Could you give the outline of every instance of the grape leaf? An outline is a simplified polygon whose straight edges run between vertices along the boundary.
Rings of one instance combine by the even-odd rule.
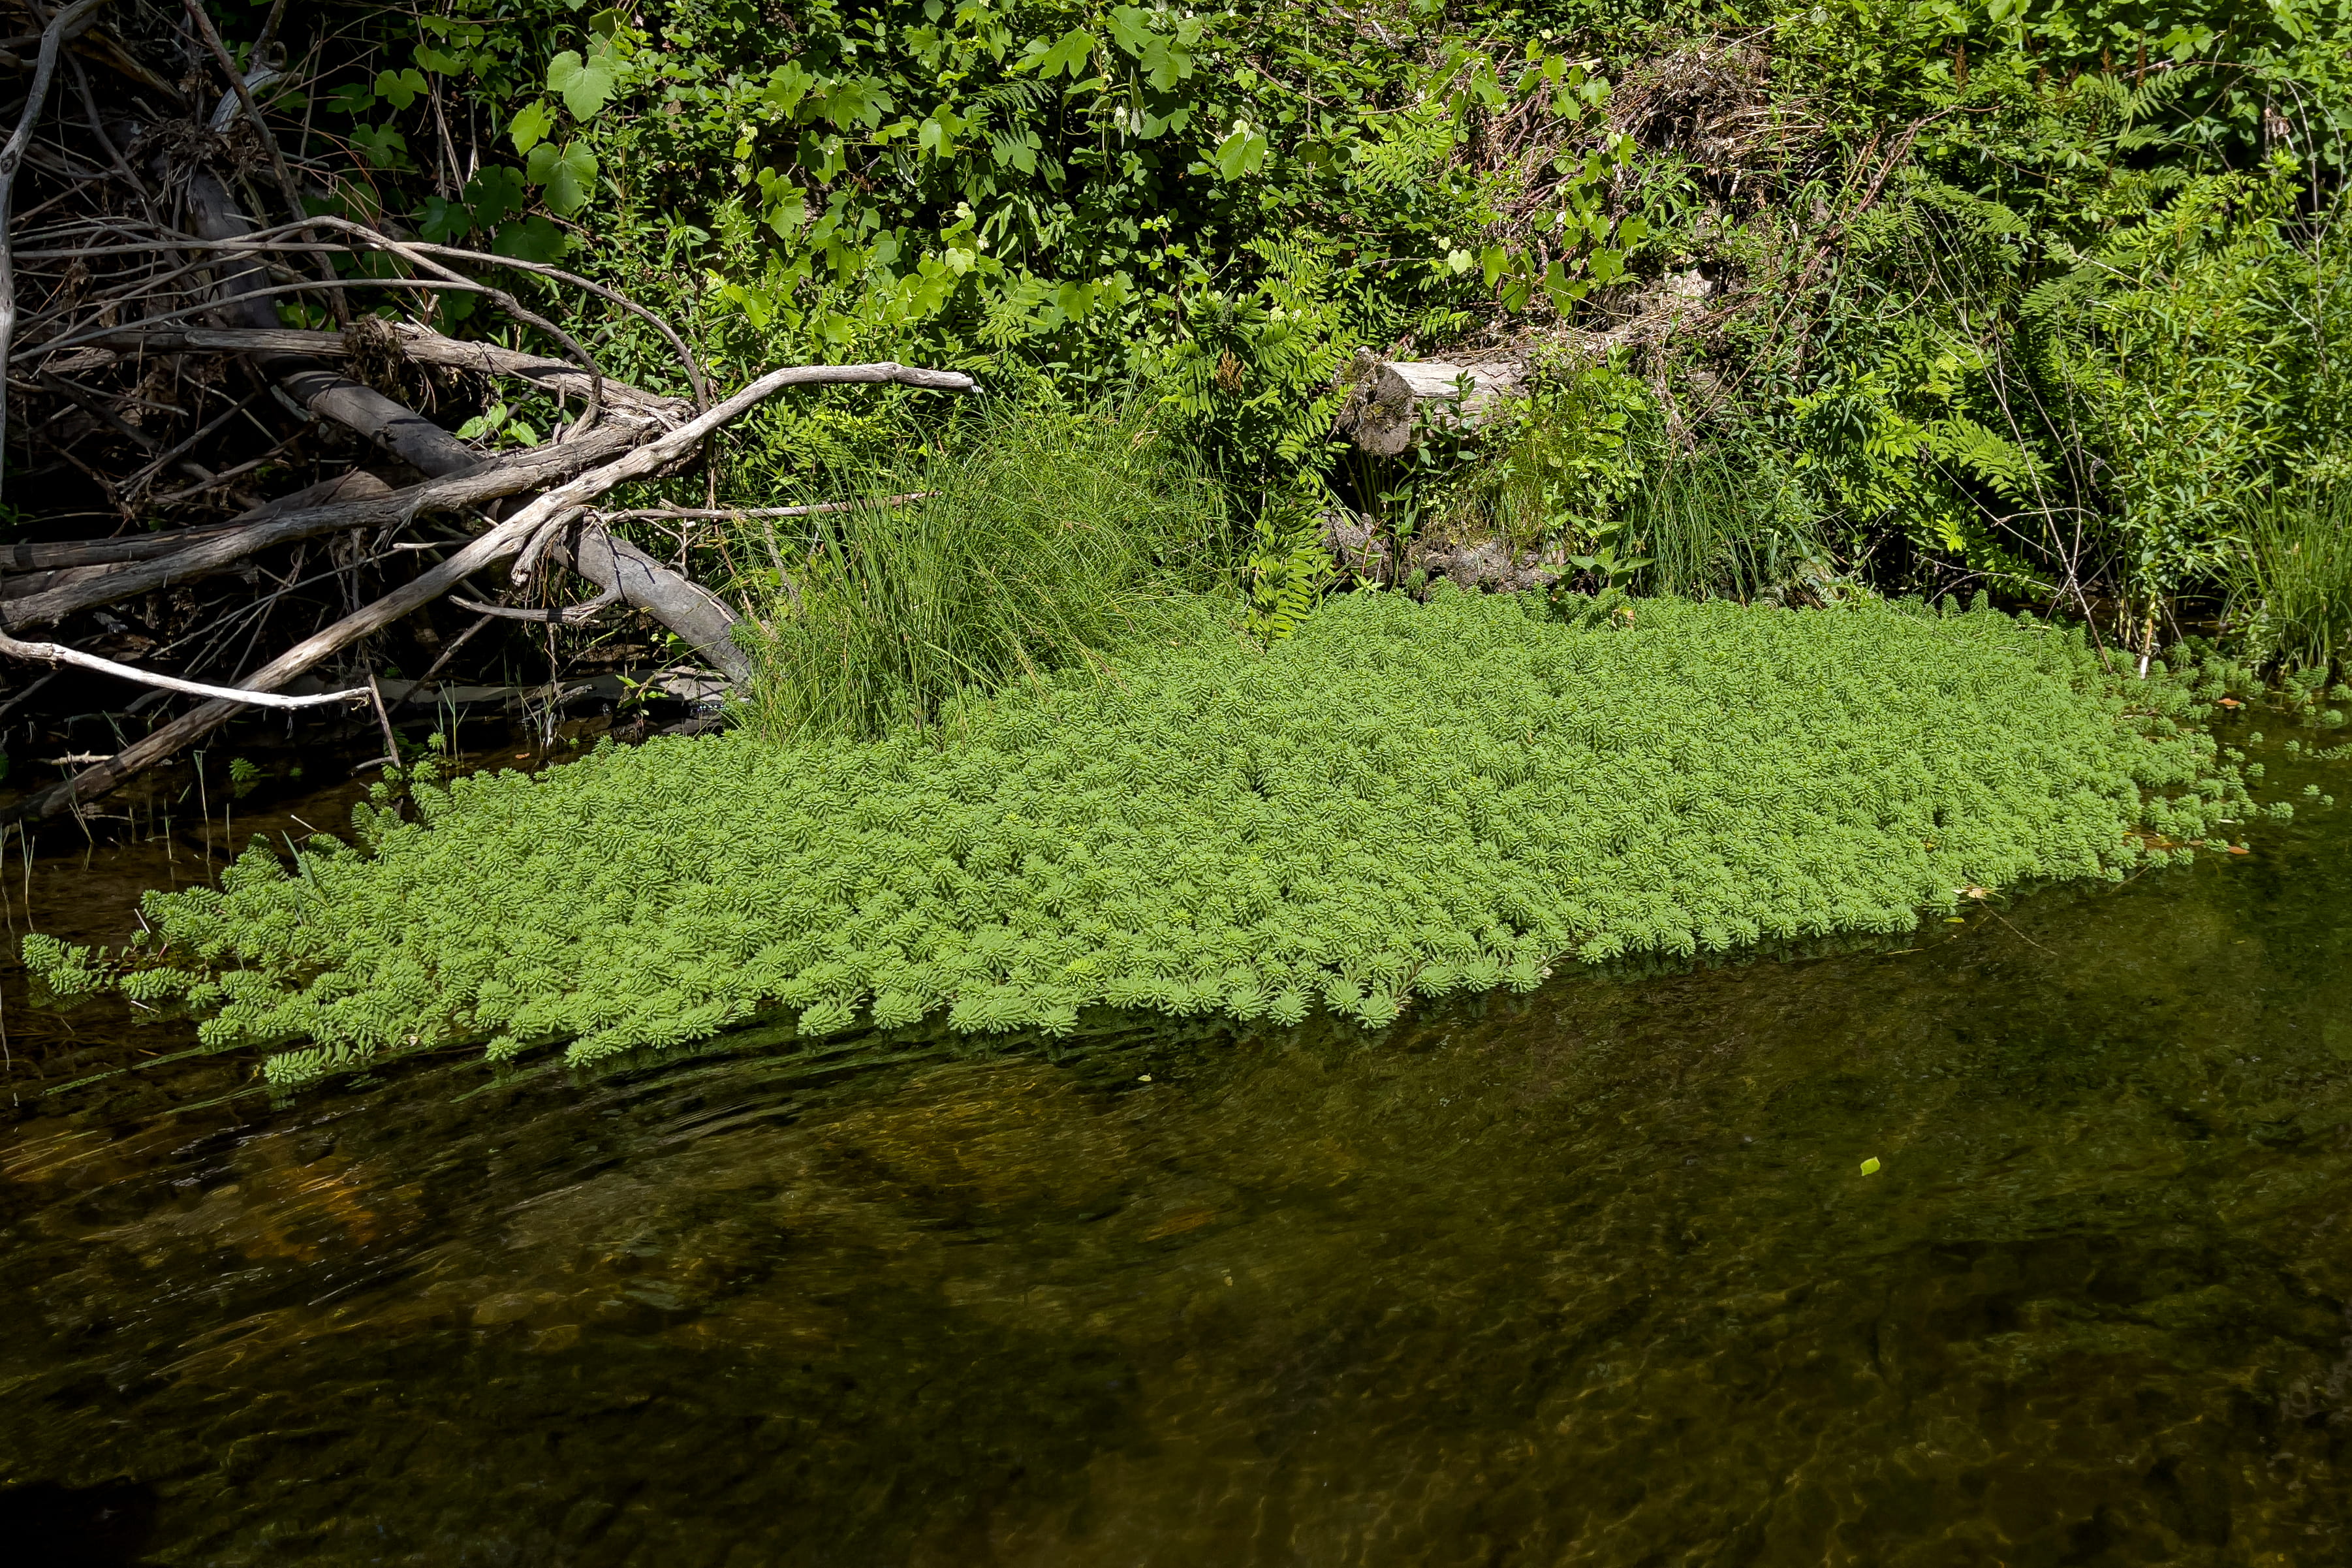
[[[557,55],[550,63],[547,78],[548,89],[561,95],[573,117],[583,121],[593,118],[612,97],[617,82],[611,57],[601,52],[584,59],[577,51],[566,50]]]
[[[543,100],[534,100],[517,112],[510,123],[509,135],[519,153],[528,154],[547,138],[554,124],[553,115]]]
[[[593,191],[598,167],[593,153],[580,142],[568,142],[559,151],[551,142],[542,142],[531,150],[527,167],[530,183],[545,187],[545,203],[558,216],[569,216],[585,205]]]

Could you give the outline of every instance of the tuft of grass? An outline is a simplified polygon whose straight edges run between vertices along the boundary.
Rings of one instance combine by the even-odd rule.
[[[1714,447],[1664,465],[1628,501],[1626,531],[1653,563],[1643,586],[1659,594],[1693,598],[1719,595],[1749,600],[1827,574],[1828,552],[1815,519],[1792,486],[1765,468]]]
[[[1225,538],[1222,498],[1216,484],[1139,417],[1026,401],[999,403],[958,447],[912,471],[876,477],[874,498],[848,511],[814,520],[815,528],[779,552],[784,584],[767,614],[745,627],[757,674],[740,717],[754,733],[773,742],[823,734],[870,738],[898,728],[928,728],[959,692],[992,690],[1078,667],[1134,634],[1177,585],[1213,572]],[[929,493],[913,504],[883,505],[877,497],[889,491]]]
[[[2323,671],[2352,648],[2352,485],[2313,485],[2270,497],[2252,510],[2231,594],[2242,618],[2247,649],[2260,663]]]
[[[781,1005],[807,1037],[944,1016],[957,1030],[1069,1029],[1097,1005],[1296,1023],[1318,1005],[1378,1027],[1425,995],[1539,984],[1557,962],[1725,951],[1761,942],[1909,929],[1922,908],[1949,913],[1963,890],[2052,877],[2108,877],[2175,858],[2253,805],[2198,718],[2231,676],[2209,661],[2137,681],[2109,675],[2075,634],[1998,615],[1868,602],[1804,612],[1605,595],[1558,619],[1531,598],[1443,593],[1426,606],[1390,593],[1335,599],[1271,647],[1245,636],[1237,605],[1193,600],[1177,637],[1135,643],[1102,679],[1042,681],[963,708],[951,735],[770,742],[747,733],[608,750],[548,773],[482,774],[415,791],[418,821],[360,808],[364,851],[315,838],[289,868],[258,840],[213,888],[148,896],[142,936],[114,955],[29,937],[26,957],[60,994],[111,986],[149,1004],[176,995],[203,1015],[209,1045],[313,1041],[268,1067],[285,1083],[414,1047],[483,1041],[492,1060],[562,1042],[575,1064],[690,1042]]]

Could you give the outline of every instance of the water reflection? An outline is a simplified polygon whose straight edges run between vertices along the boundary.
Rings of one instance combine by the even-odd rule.
[[[0,1500],[97,1542],[93,1488],[128,1500],[109,1562],[620,1564],[2317,1563],[2352,1560],[2346,1527],[2352,1294],[2352,856],[2326,816],[2258,836],[2255,856],[2109,888],[2051,890],[1872,952],[1432,1007],[1373,1040],[1319,1022],[1286,1034],[1116,1024],[1066,1050],[970,1055],[940,1039],[850,1041],[814,1057],[750,1041],[582,1085],[548,1071],[496,1083],[463,1062],[401,1068],[370,1089],[270,1107],[225,1059],[199,1059],[25,1109],[0,1138]]]

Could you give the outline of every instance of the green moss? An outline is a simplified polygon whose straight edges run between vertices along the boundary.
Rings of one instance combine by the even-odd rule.
[[[1106,675],[964,706],[929,735],[777,746],[743,734],[609,750],[541,775],[488,774],[419,792],[420,822],[371,815],[372,852],[304,852],[292,870],[257,845],[215,889],[149,896],[146,916],[165,941],[106,962],[125,988],[188,993],[213,1043],[314,1041],[272,1071],[285,1082],[409,1045],[482,1040],[494,1058],[565,1040],[574,1062],[698,1039],[772,1005],[797,1009],[805,1034],[947,1016],[963,1030],[1069,1029],[1090,1005],[1296,1020],[1320,1005],[1378,1026],[1423,995],[1540,983],[1561,959],[1710,952],[1839,931],[1900,931],[1969,889],[2051,877],[2117,877],[2250,804],[2198,719],[2186,679],[2110,677],[2075,637],[1980,610],[1955,616],[1878,603],[1799,613],[1667,600],[1588,605],[1563,621],[1525,599],[1356,595],[1329,604],[1288,641],[1262,648],[1198,605],[1188,636],[1125,654]],[[93,958],[63,947],[35,961],[88,977]]]

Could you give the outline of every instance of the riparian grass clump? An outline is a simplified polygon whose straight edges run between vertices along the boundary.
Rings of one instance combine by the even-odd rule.
[[[1554,963],[1645,952],[1692,954],[1841,931],[1899,931],[1969,890],[2039,878],[2116,877],[2248,810],[2245,787],[2194,720],[2221,681],[2211,666],[2137,680],[2107,671],[2074,634],[1998,615],[1869,603],[1802,612],[1672,601],[1572,601],[1567,616],[1528,599],[1360,594],[1328,604],[1289,641],[1262,648],[1202,600],[1184,626],[1123,652],[1104,677],[962,703],[927,732],[776,745],[746,733],[611,750],[543,774],[488,773],[416,790],[417,821],[362,808],[361,848],[315,839],[290,865],[257,843],[215,889],[149,895],[151,939],[117,955],[37,943],[29,954],[63,990],[111,984],[143,1001],[184,994],[212,1044],[311,1042],[272,1065],[285,1082],[403,1046],[480,1041],[493,1059],[562,1042],[575,1063],[701,1038],[768,1007],[794,1008],[804,1035],[946,1016],[960,1030],[1070,1029],[1090,1005],[1297,1021],[1319,1005],[1377,1027],[1424,995],[1541,984]]]
[[[881,488],[919,495],[914,501],[869,501],[811,519],[808,531],[776,543],[783,581],[767,612],[742,624],[756,675],[738,714],[743,725],[772,742],[837,735],[862,739],[929,723],[952,697],[1079,668],[1152,620],[1181,588],[1214,579],[1226,544],[1222,493],[1210,477],[1133,410],[1072,409],[1035,397],[989,405],[954,445],[919,466],[877,477]]]

